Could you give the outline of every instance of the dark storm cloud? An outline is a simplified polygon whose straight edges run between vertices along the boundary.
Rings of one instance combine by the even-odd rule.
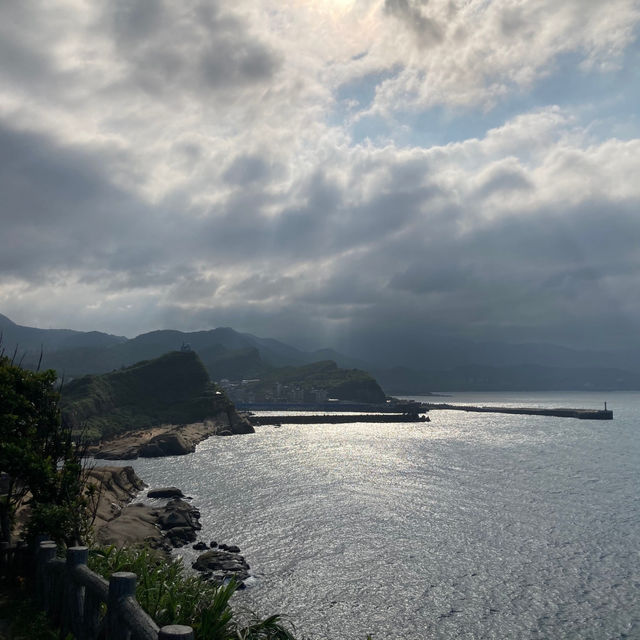
[[[110,25],[119,58],[128,64],[128,82],[147,92],[160,94],[179,100],[181,91],[200,93],[204,91],[219,94],[220,99],[227,99],[223,92],[270,80],[280,67],[280,56],[248,31],[245,23],[227,12],[216,2],[175,4],[157,0],[146,0],[140,3],[121,1],[106,4],[104,21]]]
[[[0,59],[2,63],[0,67],[0,76],[3,80],[3,84],[11,84],[18,87],[48,87],[53,70],[50,60],[32,47],[21,40],[20,33],[16,31],[11,20],[0,21]]]
[[[274,173],[268,162],[262,157],[258,155],[245,155],[243,154],[236,157],[231,164],[228,169],[224,172],[223,177],[228,183],[242,185],[246,185],[257,182],[264,182]]]
[[[429,48],[441,43],[444,38],[444,30],[441,24],[436,20],[426,15],[426,9],[430,0],[385,0],[384,8],[386,12],[402,21],[413,34],[417,42],[420,47]]]
[[[349,250],[369,247],[385,242],[396,233],[400,232],[421,216],[422,208],[438,191],[430,187],[417,186],[411,191],[394,189],[380,193],[358,204],[346,205],[349,195],[345,188],[329,178],[321,171],[317,171],[297,189],[293,199],[303,201],[303,205],[292,207],[282,203],[281,213],[273,217],[264,217],[255,213],[260,208],[255,200],[234,199],[233,207],[229,209],[222,233],[239,241],[252,239],[249,244],[260,255],[265,253],[297,260],[316,258],[328,258]]]
[[[232,288],[233,293],[241,297],[249,302],[264,300],[276,297],[289,297],[295,288],[295,279],[289,277],[273,276],[269,276],[261,274],[255,274],[243,280]]]
[[[0,237],[0,267],[4,275],[25,276],[38,273],[44,277],[51,276],[56,269],[126,269],[151,259],[153,244],[163,245],[158,241],[157,213],[150,212],[144,203],[115,186],[104,175],[105,156],[98,157],[83,151],[61,147],[47,137],[0,127],[0,190],[2,194],[2,216],[3,232]]]
[[[408,291],[418,294],[423,294],[433,292],[445,292],[456,291],[464,287],[472,286],[473,278],[471,269],[458,264],[432,265],[414,264],[403,272],[394,274],[389,283],[389,288]]]

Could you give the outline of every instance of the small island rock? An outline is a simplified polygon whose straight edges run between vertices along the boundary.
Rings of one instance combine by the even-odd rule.
[[[161,488],[149,490],[147,494],[148,498],[183,498],[184,496],[183,492],[179,488],[175,487],[164,487]]]
[[[214,550],[210,550],[200,555],[192,565],[193,568],[199,571],[207,573],[211,572],[211,580],[222,583],[226,579],[233,578],[239,582],[246,580],[249,576],[249,566],[246,562],[243,556],[226,551]]]

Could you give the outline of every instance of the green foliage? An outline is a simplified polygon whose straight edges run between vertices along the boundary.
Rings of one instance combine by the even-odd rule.
[[[373,377],[365,371],[357,369],[340,369],[334,361],[327,360],[296,367],[292,366],[274,369],[262,376],[260,382],[253,384],[251,388],[256,391],[265,390],[277,383],[299,385],[303,390],[320,389],[325,389],[331,397],[343,400],[372,403],[380,403],[385,402],[386,397],[384,392]]]
[[[59,395],[55,388],[56,373],[51,370],[36,372],[23,369],[6,356],[0,356],[0,470],[6,475],[0,503],[0,516],[2,520],[2,536],[4,540],[10,540],[16,509],[26,500],[32,509],[28,530],[34,534],[47,532],[58,543],[75,543],[87,539],[90,523],[90,497],[84,492],[85,476],[81,461],[82,452],[72,439],[70,430],[61,420],[59,408]]]
[[[247,614],[248,619],[241,622],[228,604],[237,587],[232,581],[225,586],[217,586],[197,576],[187,575],[178,559],[169,560],[157,552],[144,548],[116,548],[112,546],[90,550],[88,567],[107,578],[116,571],[131,571],[138,576],[136,595],[138,601],[159,626],[170,624],[182,624],[192,626],[198,640],[296,640],[291,632],[283,625],[279,616],[273,616],[260,621],[255,615]]]
[[[88,438],[96,440],[134,429],[139,429],[162,424],[181,424],[202,421],[230,408],[231,404],[210,380],[206,370],[197,355],[193,351],[181,352],[175,351],[150,361],[143,361],[131,366],[104,375],[88,376],[70,382],[64,390],[63,403],[64,416],[77,428],[86,427]]]
[[[0,619],[8,621],[8,637],[14,640],[60,640],[60,632],[53,628],[45,613],[39,610],[29,598],[27,593],[23,590],[9,593],[7,598],[0,599]],[[5,637],[0,631],[0,639]]]

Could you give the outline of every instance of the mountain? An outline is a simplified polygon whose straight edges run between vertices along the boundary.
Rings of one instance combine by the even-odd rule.
[[[43,354],[42,367],[56,369],[66,380],[90,373],[104,373],[125,367],[141,360],[151,359],[187,344],[198,353],[213,380],[261,378],[273,369],[291,366],[297,367],[320,361],[333,361],[341,368],[365,370],[373,374],[387,392],[395,394],[420,393],[443,390],[529,390],[640,389],[640,349],[602,351],[573,349],[556,345],[531,343],[517,344],[494,342],[478,342],[447,336],[424,335],[418,342],[397,334],[392,340],[383,335],[358,342],[357,336],[342,352],[331,349],[304,351],[277,340],[238,332],[229,327],[193,332],[162,330],[142,334],[132,339],[96,332],[81,332],[62,329],[36,329],[17,325],[0,314],[0,331],[3,337],[2,345],[7,353],[17,352],[24,366],[37,367],[42,344]]]
[[[41,349],[46,352],[51,351],[88,348],[104,348],[126,342],[127,338],[95,331],[83,332],[65,329],[39,329],[17,325],[4,315],[0,314],[0,333],[2,337],[2,345],[7,353],[11,353],[17,349],[20,354],[31,351],[39,354]]]
[[[79,378],[63,386],[61,407],[64,416],[76,430],[85,429],[89,438],[109,437],[122,432],[163,424],[185,424],[203,421],[224,412],[233,411],[233,406],[227,397],[211,382],[203,364],[194,351],[173,351],[153,360],[143,361],[121,370],[101,375],[90,375]]]

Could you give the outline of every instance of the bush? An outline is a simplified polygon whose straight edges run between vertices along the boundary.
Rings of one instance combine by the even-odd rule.
[[[62,422],[59,406],[60,396],[55,386],[57,377],[55,371],[31,371],[24,369],[0,353],[0,468],[3,484],[0,494],[0,518],[3,540],[11,541],[15,519],[16,510],[25,503],[31,506],[31,520],[27,529],[34,534],[46,533],[58,543],[72,545],[87,541],[91,524],[91,498],[96,489],[88,487],[82,463],[82,448],[72,439],[71,430]]]
[[[293,634],[283,622],[280,616],[275,615],[262,620],[250,612],[243,612],[242,621],[228,604],[237,587],[233,581],[221,587],[208,582],[199,576],[187,574],[180,560],[168,559],[156,551],[145,548],[116,548],[111,546],[91,550],[89,556],[89,568],[107,578],[116,571],[130,571],[138,576],[136,595],[138,602],[159,626],[171,624],[183,624],[193,627],[197,640],[296,640]]]

